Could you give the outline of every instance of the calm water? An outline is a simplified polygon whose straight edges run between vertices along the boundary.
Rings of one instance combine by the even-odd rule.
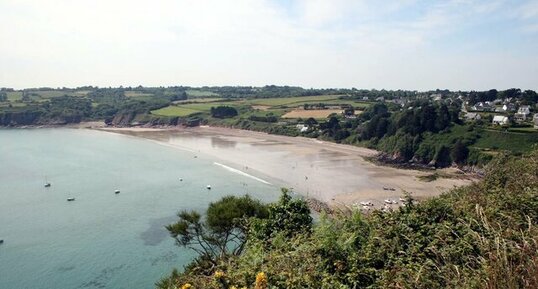
[[[267,201],[277,199],[278,188],[214,165],[214,158],[189,152],[167,147],[146,140],[96,131],[69,129],[21,129],[17,130],[0,130],[0,239],[6,240],[0,247],[0,289],[115,288],[153,288],[154,282],[169,273],[173,267],[181,268],[194,257],[192,252],[175,246],[163,226],[174,221],[176,212],[183,209],[204,210],[208,203],[230,194],[240,195],[248,192],[254,197]],[[42,187],[46,179],[53,185],[49,188]],[[67,197],[76,197],[76,202],[66,202]],[[114,189],[121,189],[121,194],[114,195]],[[205,189],[209,183],[213,190]]]

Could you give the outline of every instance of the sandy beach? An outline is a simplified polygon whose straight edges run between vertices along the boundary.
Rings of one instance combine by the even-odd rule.
[[[452,169],[442,170],[443,174],[450,174],[452,178],[439,178],[430,182],[421,181],[418,177],[433,174],[430,172],[395,168],[377,165],[363,159],[375,155],[377,151],[365,148],[339,144],[301,137],[289,137],[250,131],[213,127],[205,127],[173,129],[135,128],[107,128],[92,126],[101,130],[145,138],[165,145],[192,152],[194,156],[201,154],[213,157],[216,165],[241,173],[278,186],[292,188],[294,192],[326,202],[334,206],[342,205],[351,206],[362,201],[370,201],[377,207],[381,207],[386,199],[397,200],[406,192],[419,199],[435,196],[453,187],[467,185],[475,180],[469,176],[461,174]]]

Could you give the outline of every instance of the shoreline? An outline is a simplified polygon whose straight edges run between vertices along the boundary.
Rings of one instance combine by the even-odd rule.
[[[273,135],[261,132],[218,127],[203,126],[190,128],[168,127],[153,128],[143,127],[126,127],[122,128],[112,127],[79,125],[78,128],[85,128],[143,138],[171,147],[207,155],[216,159],[215,161],[241,173],[265,180],[270,179],[273,184],[291,188],[302,196],[326,203],[331,207],[343,207],[358,206],[361,201],[369,201],[377,208],[386,207],[384,200],[388,199],[396,201],[406,193],[419,200],[439,195],[455,187],[468,185],[476,181],[476,177],[451,168],[428,171],[413,169],[405,169],[375,164],[366,159],[377,155],[377,151],[365,148],[317,140],[308,138]],[[434,181],[426,182],[418,179],[439,171],[442,176]],[[395,208],[401,204],[392,204],[387,207]]]
[[[294,137],[270,134],[262,132],[222,127],[201,126],[197,127],[164,126],[142,127],[110,127],[98,121],[66,125],[47,125],[16,127],[13,128],[61,128],[88,129],[142,138],[165,146],[190,152],[194,154],[205,154],[230,171],[261,180],[268,180],[272,185],[290,188],[307,199],[326,204],[332,208],[356,207],[366,209],[360,202],[371,202],[374,208],[395,208],[401,205],[399,199],[406,194],[417,200],[421,200],[439,195],[455,187],[468,185],[479,179],[476,175],[465,173],[458,169],[450,168],[428,170],[387,165],[371,161],[379,152],[372,149],[302,137]],[[439,175],[432,181],[424,181],[431,174]],[[386,199],[395,201],[399,204],[386,204]]]

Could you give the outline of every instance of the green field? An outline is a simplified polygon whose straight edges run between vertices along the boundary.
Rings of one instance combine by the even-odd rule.
[[[16,91],[12,92],[6,92],[8,100],[11,101],[21,100],[22,98],[22,92],[20,91]]]
[[[246,103],[253,105],[264,105],[271,106],[294,105],[298,106],[307,103],[318,103],[322,102],[324,103],[330,100],[338,100],[339,95],[322,95],[318,96],[310,96],[298,97],[276,98],[267,98],[253,99],[245,100]]]
[[[203,97],[218,97],[219,95],[219,94],[211,92],[211,91],[198,90],[190,89],[191,90],[186,90],[188,97],[200,98]]]
[[[185,104],[192,103],[200,103],[215,102],[225,100],[222,98],[197,98],[195,99],[190,99],[174,101],[173,103],[178,104],[182,104],[187,103]]]
[[[124,93],[126,97],[144,97],[153,96],[153,94],[144,92],[136,91],[125,91]]]
[[[187,108],[183,106],[167,106],[169,107],[162,108],[157,110],[151,111],[151,114],[155,115],[172,117],[174,116],[183,117],[188,116],[195,113],[199,113],[200,111]]]
[[[493,149],[508,150],[516,152],[522,152],[529,151],[533,145],[538,143],[538,133],[525,133],[505,132],[489,130],[485,130],[480,134],[481,136],[474,145],[474,147],[482,149]]]
[[[292,97],[282,98],[250,99],[243,99],[232,101],[222,101],[222,98],[204,98],[184,100],[175,102],[175,104],[165,108],[153,111],[151,113],[155,115],[174,116],[187,116],[194,113],[203,112],[209,112],[211,107],[222,106],[232,106],[238,108],[243,107],[249,107],[259,105],[270,107],[260,112],[259,115],[265,115],[272,112],[279,117],[292,109],[283,109],[284,106],[291,107],[300,107],[306,104],[314,104],[323,103],[327,105],[331,105],[350,104],[358,108],[364,108],[370,105],[370,103],[351,100],[339,99],[339,95],[322,95],[320,96]],[[246,113],[244,116],[252,115],[252,113]]]

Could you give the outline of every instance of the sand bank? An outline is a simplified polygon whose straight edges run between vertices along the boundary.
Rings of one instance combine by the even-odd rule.
[[[363,159],[378,154],[375,150],[299,137],[289,137],[242,130],[211,127],[199,127],[183,129],[119,128],[100,128],[108,131],[146,138],[160,143],[189,151],[195,154],[204,154],[215,158],[218,163],[270,182],[275,185],[291,188],[296,192],[335,205],[352,205],[362,201],[371,201],[377,206],[381,206],[386,198],[397,199],[406,192],[418,199],[437,195],[456,186],[467,185],[474,181],[470,176],[455,173],[453,169],[443,171],[456,177],[439,179],[429,182],[422,181],[417,178],[433,173],[414,170],[400,169],[376,165]]]

